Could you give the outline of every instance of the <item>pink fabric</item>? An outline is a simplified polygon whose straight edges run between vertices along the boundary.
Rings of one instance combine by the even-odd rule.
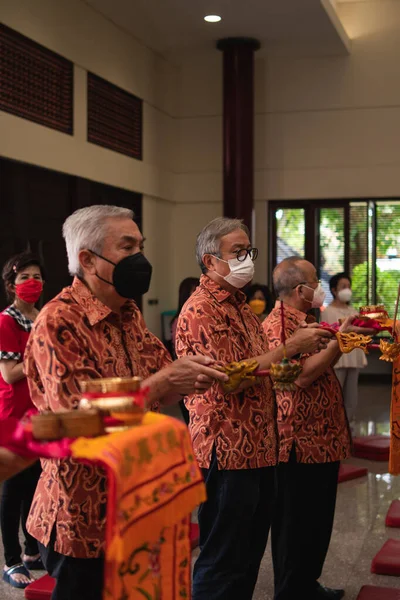
[[[370,319],[366,320],[357,318],[353,320],[352,325],[358,327],[362,327],[370,329],[373,329],[377,331],[391,331],[391,327],[382,327],[378,320]],[[340,326],[341,325],[337,322],[330,324],[321,321],[320,326],[334,329],[338,331]]]

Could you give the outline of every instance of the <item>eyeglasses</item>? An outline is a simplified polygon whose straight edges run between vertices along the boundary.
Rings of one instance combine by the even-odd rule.
[[[251,260],[255,261],[258,255],[258,250],[257,248],[253,248],[247,249],[244,248],[233,252],[235,254],[238,261],[242,262],[246,260],[247,256],[250,256]]]
[[[311,287],[311,284],[321,284],[321,280],[317,280],[317,281],[310,282],[304,281],[298,283],[291,288],[294,289],[299,286],[302,285],[306,285]]]

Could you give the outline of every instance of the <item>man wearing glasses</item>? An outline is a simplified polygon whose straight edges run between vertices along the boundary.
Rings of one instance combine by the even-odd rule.
[[[274,466],[277,462],[278,444],[272,384],[268,377],[258,379],[256,384],[244,384],[234,393],[225,393],[216,382],[208,392],[187,396],[186,403],[190,416],[190,429],[195,455],[204,474],[208,501],[199,508],[200,541],[200,554],[194,568],[193,587],[193,600],[251,600],[268,537],[274,493]],[[240,290],[252,280],[257,249],[251,247],[248,229],[237,219],[217,218],[208,224],[198,236],[196,247],[197,259],[203,273],[199,286],[182,309],[177,326],[176,349],[178,356],[203,355],[210,357],[219,365],[256,357],[261,369],[268,369],[272,362],[279,362],[283,356],[282,345],[270,353],[259,321],[246,302],[246,295]],[[319,328],[303,326],[290,340],[287,346],[288,357],[307,351],[316,351],[325,347],[330,336]]]

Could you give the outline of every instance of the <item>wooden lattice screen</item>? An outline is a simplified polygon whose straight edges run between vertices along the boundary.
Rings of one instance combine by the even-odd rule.
[[[101,78],[88,72],[88,141],[134,158],[142,160],[142,100]]]
[[[0,23],[0,110],[4,111],[71,135],[73,131],[73,63],[15,31]]]

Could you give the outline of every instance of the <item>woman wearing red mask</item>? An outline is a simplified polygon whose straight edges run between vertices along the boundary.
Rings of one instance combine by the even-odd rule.
[[[5,421],[11,417],[21,419],[26,412],[33,407],[23,367],[23,356],[33,323],[39,312],[35,305],[39,299],[43,288],[43,270],[38,259],[30,253],[26,252],[12,257],[3,267],[2,278],[7,296],[11,303],[0,315],[0,421]],[[26,532],[25,524],[40,473],[40,463],[37,462],[3,484],[0,503],[0,523],[5,555],[4,580],[14,587],[25,588],[33,579],[28,570],[44,568],[41,562],[36,540]],[[25,539],[25,552],[21,557],[21,547],[19,541],[19,525],[20,521]]]

